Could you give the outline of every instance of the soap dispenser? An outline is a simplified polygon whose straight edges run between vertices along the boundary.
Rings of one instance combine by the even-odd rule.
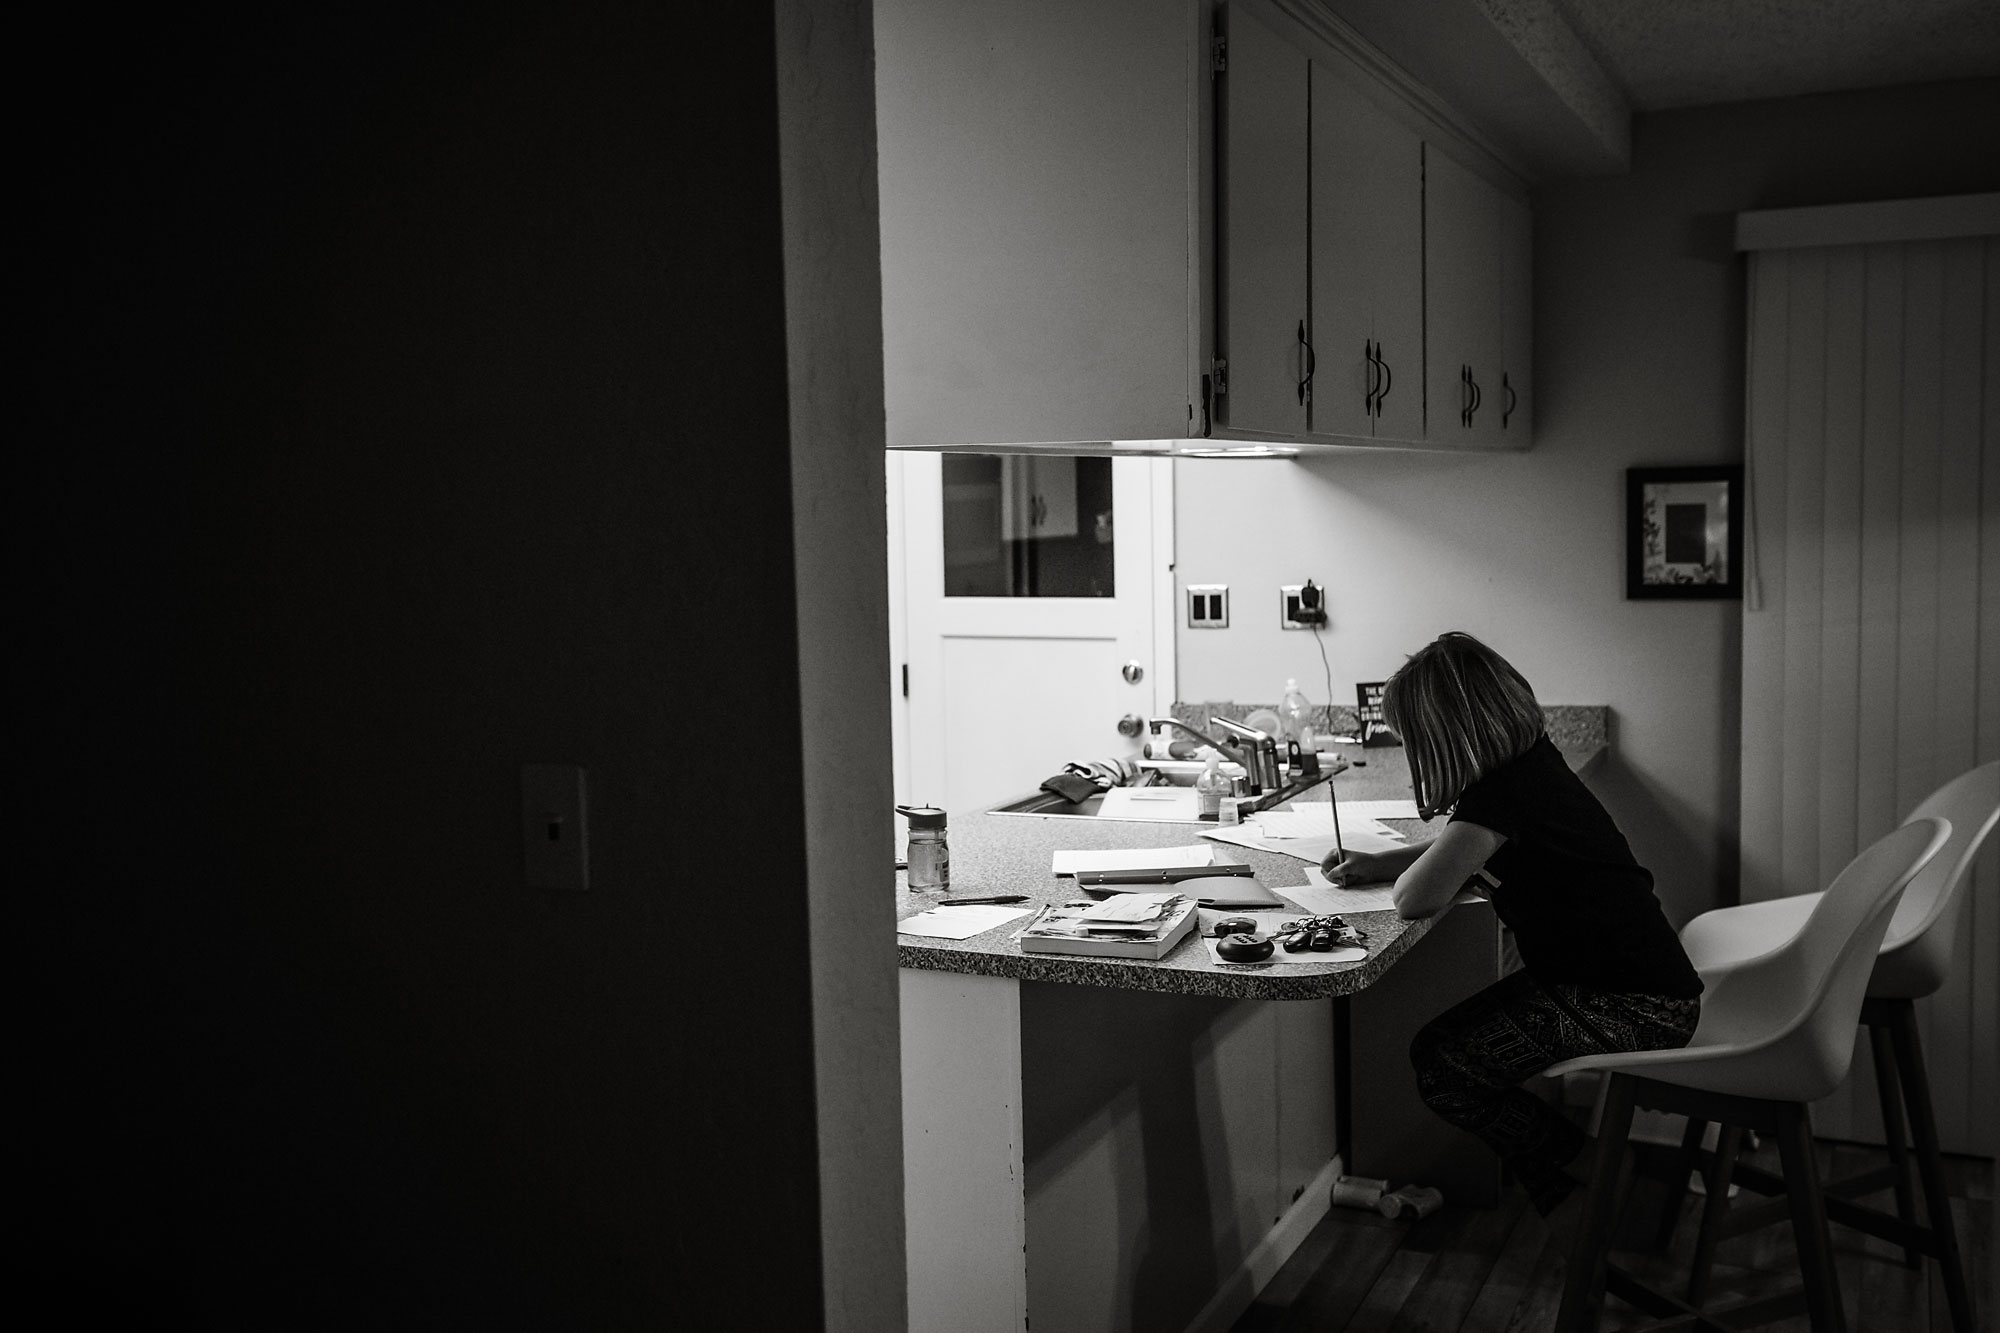
[[[1219,769],[1220,754],[1214,748],[1205,748],[1200,752],[1205,758],[1205,768],[1197,778],[1195,785],[1198,801],[1198,817],[1203,820],[1219,820],[1221,801],[1232,793],[1232,783]]]
[[[1299,688],[1295,678],[1287,679],[1285,691],[1278,709],[1282,741],[1297,742],[1301,751],[1310,753],[1313,749],[1313,707]]]

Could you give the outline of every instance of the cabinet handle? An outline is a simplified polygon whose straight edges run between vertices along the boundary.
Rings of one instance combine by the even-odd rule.
[[[1503,371],[1502,382],[1502,389],[1506,396],[1506,402],[1503,410],[1501,426],[1503,430],[1507,428],[1512,413],[1517,406],[1518,400],[1516,392],[1512,389],[1507,372]]]
[[[1471,403],[1467,411],[1467,424],[1469,428],[1473,423],[1473,419],[1483,402],[1483,392],[1468,367],[1468,380],[1472,393]]]
[[[1298,325],[1298,343],[1303,352],[1302,363],[1302,377],[1298,383],[1298,401],[1302,405],[1307,402],[1311,383],[1316,367],[1316,359],[1311,345],[1307,339],[1304,324],[1301,320]]]
[[[1378,371],[1379,363],[1375,356],[1372,340],[1364,339],[1364,361],[1367,367],[1367,389],[1364,400],[1364,415],[1374,416],[1376,396],[1379,380]]]
[[[1469,365],[1461,363],[1461,406],[1460,419],[1462,428],[1467,428],[1471,425],[1470,416],[1470,405],[1471,397],[1470,390],[1471,374]]]
[[[1393,377],[1391,369],[1386,361],[1381,355],[1381,346],[1378,342],[1375,347],[1376,363],[1380,371],[1380,388],[1376,395],[1374,415],[1379,418],[1382,413],[1382,405],[1393,386]]]

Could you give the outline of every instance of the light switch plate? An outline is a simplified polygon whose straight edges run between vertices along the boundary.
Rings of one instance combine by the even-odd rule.
[[[1228,602],[1228,586],[1219,585],[1186,585],[1188,628],[1203,629],[1227,628],[1229,623]]]
[[[587,808],[585,770],[570,764],[525,764],[521,773],[521,819],[525,881],[530,888],[577,892],[589,889]]]

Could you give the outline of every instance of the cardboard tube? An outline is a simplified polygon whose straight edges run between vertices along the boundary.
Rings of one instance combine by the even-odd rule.
[[[1344,1175],[1338,1175],[1335,1180],[1330,1191],[1329,1200],[1331,1204],[1364,1209],[1377,1209],[1388,1186],[1388,1180]]]

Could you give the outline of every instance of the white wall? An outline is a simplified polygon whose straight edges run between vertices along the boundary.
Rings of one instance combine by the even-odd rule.
[[[1590,778],[1657,879],[1674,921],[1736,897],[1740,604],[1627,602],[1623,594],[1625,468],[1742,460],[1743,266],[1730,247],[1732,214],[1740,209],[1979,189],[1983,158],[1965,143],[1974,107],[1991,102],[1991,81],[1670,113],[1639,119],[1631,175],[1554,185],[1537,191],[1535,262],[1536,444],[1529,453],[1484,455],[1362,451],[1297,463],[1187,460],[1176,463],[1177,582],[1231,585],[1231,629],[1177,632],[1180,698],[1275,701],[1290,675],[1318,702],[1327,696],[1312,635],[1277,629],[1278,585],[1312,577],[1329,589],[1331,625],[1325,639],[1335,702],[1352,702],[1355,681],[1382,679],[1413,649],[1447,628],[1482,636],[1521,667],[1545,702],[1612,706],[1612,753]]]

